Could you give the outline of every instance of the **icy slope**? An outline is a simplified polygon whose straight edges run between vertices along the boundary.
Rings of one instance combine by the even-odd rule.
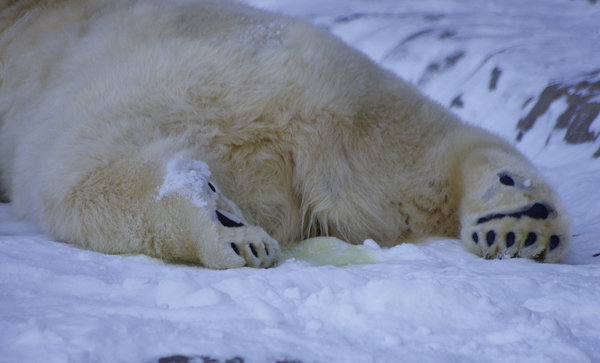
[[[144,256],[107,256],[55,242],[31,225],[13,218],[9,205],[0,205],[0,362],[157,362],[162,358],[184,355],[161,362],[218,361],[269,363],[274,362],[600,362],[600,257],[592,257],[600,251],[600,161],[592,156],[599,150],[600,119],[594,114],[598,99],[595,84],[600,66],[600,5],[580,0],[487,1],[396,0],[252,0],[254,5],[297,16],[325,27],[414,84],[468,121],[504,135],[535,161],[544,175],[557,187],[574,219],[574,246],[562,264],[548,265],[522,260],[487,261],[472,256],[456,240],[432,241],[423,245],[405,245],[377,251],[371,243],[361,251],[375,257],[366,263],[337,267],[290,259],[273,269],[212,271],[190,266],[168,265]]]

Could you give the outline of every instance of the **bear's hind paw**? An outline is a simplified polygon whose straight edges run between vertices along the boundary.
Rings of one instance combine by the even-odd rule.
[[[528,180],[518,183],[510,176],[504,173],[498,174],[500,185],[493,192],[502,198],[495,199],[497,204],[486,212],[482,212],[485,207],[464,216],[462,221],[461,236],[463,242],[470,251],[477,255],[488,259],[521,257],[543,262],[555,262],[561,259],[570,247],[571,239],[569,220],[553,193],[539,181],[534,185]],[[539,200],[545,197],[554,202],[548,203]],[[520,199],[521,203],[515,203],[515,197]],[[535,201],[536,195],[539,199]]]

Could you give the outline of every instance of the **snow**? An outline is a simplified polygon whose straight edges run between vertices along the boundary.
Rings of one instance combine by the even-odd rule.
[[[359,246],[348,246],[332,240],[313,241],[285,258],[277,268],[214,271],[192,266],[172,265],[144,256],[115,256],[96,253],[58,242],[11,214],[10,205],[0,204],[0,362],[155,362],[168,356],[209,357],[224,362],[240,356],[246,362],[279,362],[600,362],[600,256],[600,211],[600,160],[591,157],[600,145],[595,141],[573,145],[563,142],[566,131],[554,129],[555,119],[567,106],[564,99],[555,100],[518,143],[516,124],[530,112],[542,90],[551,83],[576,84],[599,68],[600,40],[600,5],[581,0],[402,0],[250,0],[256,6],[296,16],[325,27],[378,62],[419,86],[424,92],[446,106],[463,104],[451,109],[467,121],[488,128],[515,142],[559,191],[573,219],[574,247],[560,264],[542,264],[520,259],[490,261],[474,257],[457,240],[431,240],[380,250],[374,240]],[[501,70],[494,87],[490,87],[495,69]],[[193,178],[207,180],[201,171]]]
[[[164,184],[159,188],[157,200],[161,200],[162,198],[171,194],[178,194],[186,197],[192,202],[195,207],[201,208],[209,204],[203,199],[204,191],[208,185],[208,181],[211,175],[208,165],[202,161],[196,160],[183,156],[177,156],[166,165],[166,174]]]

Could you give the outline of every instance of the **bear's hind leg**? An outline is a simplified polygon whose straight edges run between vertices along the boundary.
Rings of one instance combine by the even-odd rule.
[[[521,257],[546,262],[555,262],[561,259],[570,247],[571,240],[570,221],[556,194],[531,166],[518,155],[495,149],[479,149],[464,160],[462,171],[464,177],[463,194],[460,207],[461,223],[461,238],[469,250],[477,255],[488,258]]]

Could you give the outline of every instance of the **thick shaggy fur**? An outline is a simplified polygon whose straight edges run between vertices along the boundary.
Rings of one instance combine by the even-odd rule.
[[[461,237],[469,249],[480,256],[520,256],[555,262],[563,256],[571,243],[569,221],[558,199],[528,161],[504,141],[480,129],[466,125],[411,86],[323,30],[295,20],[226,1],[196,0],[26,0],[0,2],[1,116],[0,152],[1,188],[19,215],[35,221],[58,239],[106,253],[144,253],[170,260],[200,263],[209,267],[269,266],[276,262],[278,248],[311,236],[332,235],[356,244],[369,237],[387,247],[428,235]],[[185,182],[167,193],[169,180]]]

